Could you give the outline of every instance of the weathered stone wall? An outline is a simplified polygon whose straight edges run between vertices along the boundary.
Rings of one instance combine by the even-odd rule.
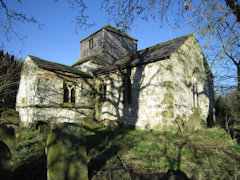
[[[134,40],[124,36],[119,35],[113,32],[103,29],[104,35],[104,42],[103,47],[105,52],[106,51],[113,57],[117,59],[118,58],[125,54],[130,52],[134,52],[137,51],[137,40]]]
[[[100,31],[88,37],[80,42],[80,54],[79,59],[83,59],[82,58],[90,56],[97,53],[98,52],[103,50],[103,31]],[[91,49],[89,49],[89,40],[92,39],[93,39],[93,48]]]
[[[96,84],[96,89],[98,92],[95,102],[95,113],[96,119],[106,121],[107,124],[110,121],[116,121],[120,119],[123,115],[123,89],[124,89],[123,85],[122,76],[123,76],[122,72],[118,71],[118,72],[113,73],[106,76],[99,76],[96,81],[95,86]],[[104,91],[103,86],[105,85],[106,86],[106,90],[105,95],[106,93],[106,99],[104,100],[100,97],[104,95]]]
[[[51,123],[66,122],[81,122],[83,118],[87,116],[92,115],[92,104],[93,102],[91,92],[91,80],[77,77],[72,77],[66,74],[56,73],[37,67],[31,60],[27,58],[23,69],[20,83],[19,90],[17,97],[17,104],[16,108],[19,113],[22,125],[27,126],[31,124],[35,121],[50,121]],[[74,84],[75,88],[75,104],[64,103],[64,90],[63,86],[64,82],[70,82]]]
[[[145,65],[132,68],[130,75],[131,85],[131,102],[123,101],[124,86],[126,89],[126,84],[123,83],[123,78],[126,74],[126,72],[115,72],[108,75],[99,77],[98,82],[104,81],[106,84],[107,96],[107,100],[98,106],[98,110],[102,113],[96,113],[98,119],[105,121],[117,121],[120,123],[130,126],[134,126],[141,129],[148,128],[163,130],[175,130],[183,128],[183,126],[199,126],[201,119],[205,122],[209,112],[213,108],[209,106],[211,97],[209,84],[205,72],[203,61],[203,55],[199,46],[194,38],[190,38],[168,59],[159,61]],[[197,92],[193,94],[193,84],[197,85]],[[198,122],[191,122],[192,119],[197,119]],[[196,99],[194,100],[194,95]]]

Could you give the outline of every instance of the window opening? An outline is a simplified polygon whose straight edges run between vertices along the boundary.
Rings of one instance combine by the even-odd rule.
[[[89,40],[89,49],[92,49],[93,47],[93,38]]]
[[[68,82],[64,82],[64,103],[75,103],[75,87],[72,83]]]

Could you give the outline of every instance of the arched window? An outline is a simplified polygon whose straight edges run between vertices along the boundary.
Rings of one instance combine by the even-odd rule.
[[[75,85],[73,83],[69,82],[64,82],[64,103],[75,103]]]

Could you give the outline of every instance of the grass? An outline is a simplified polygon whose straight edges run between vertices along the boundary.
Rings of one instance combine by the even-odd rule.
[[[44,150],[45,149],[45,145],[47,134],[37,132],[39,131],[37,130],[33,130],[25,128],[19,127],[17,130],[17,140],[15,146],[15,151],[12,155],[11,161],[12,171],[12,178],[10,179],[42,179],[46,179],[46,172],[47,174],[46,165],[46,158]]]
[[[89,175],[89,179],[137,179],[141,176],[155,174],[165,173],[171,170],[179,170],[191,179],[236,179],[240,178],[240,146],[223,130],[219,128],[215,128],[199,130],[192,133],[185,132],[181,133],[165,132],[154,131],[148,132],[140,130],[95,127],[87,130],[86,135]],[[21,129],[21,137],[16,146],[16,151],[12,157],[13,180],[23,176],[26,180],[35,177],[39,177],[36,179],[46,179],[46,157],[44,153],[46,134],[42,134],[37,131],[25,129]]]
[[[235,141],[230,138],[228,134],[221,129],[216,128],[200,130],[193,133],[182,133],[162,132],[154,131],[149,133],[145,131],[124,129],[104,129],[97,129],[93,135],[89,136],[87,140],[89,149],[88,153],[90,160],[96,163],[100,163],[101,168],[96,168],[92,167],[92,179],[109,179],[117,170],[126,176],[130,174],[133,178],[145,174],[151,174],[163,172],[167,172],[169,170],[179,170],[187,175],[188,178],[195,179],[235,179],[240,177],[240,146]],[[104,151],[114,146],[116,150],[113,155],[105,155]],[[94,159],[100,159],[99,162],[92,160]],[[98,144],[97,142],[93,140],[98,140]]]

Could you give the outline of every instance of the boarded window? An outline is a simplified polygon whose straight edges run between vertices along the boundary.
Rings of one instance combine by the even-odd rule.
[[[93,38],[89,40],[89,49],[92,49],[93,47]]]
[[[64,82],[64,89],[63,87],[64,91],[64,103],[75,103],[75,88],[74,84],[73,84],[70,82]]]

